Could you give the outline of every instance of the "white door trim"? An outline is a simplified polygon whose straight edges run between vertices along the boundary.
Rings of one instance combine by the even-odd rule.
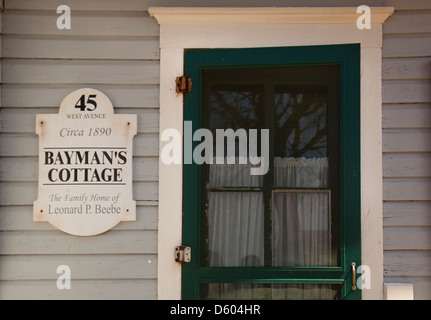
[[[382,23],[394,12],[392,7],[371,7],[371,29],[359,29],[355,23],[361,14],[356,13],[356,7],[346,8],[323,7],[311,8],[163,8],[153,7],[149,9],[150,15],[156,18],[160,26],[160,132],[171,128],[183,133],[183,98],[175,92],[175,78],[184,74],[184,48],[234,48],[321,45],[356,43],[361,43],[361,200],[362,264],[368,266],[371,273],[371,288],[362,290],[362,299],[383,299],[383,279],[382,166],[382,129],[381,125],[382,85],[381,71],[382,55]],[[173,260],[174,246],[181,245],[182,233],[182,165],[176,164],[166,165],[159,159],[159,213],[158,236],[158,299],[181,299],[181,266]],[[160,141],[159,154],[167,142]]]

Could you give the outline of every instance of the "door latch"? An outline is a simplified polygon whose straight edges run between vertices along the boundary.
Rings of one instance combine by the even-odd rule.
[[[175,248],[174,257],[176,262],[183,263],[189,263],[191,260],[191,248],[186,246],[178,246]]]

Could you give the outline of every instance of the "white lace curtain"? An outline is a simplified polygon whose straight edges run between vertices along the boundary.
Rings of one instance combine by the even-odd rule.
[[[273,193],[272,214],[272,232],[273,266],[330,266],[330,192],[323,190],[306,190],[302,188],[328,188],[328,164],[326,158],[311,159],[299,158],[275,158],[274,162],[275,188],[286,187],[290,190],[278,190]],[[209,193],[208,214],[209,235],[208,242],[210,266],[263,266],[264,260],[264,208],[263,195],[261,191],[228,191],[214,191]],[[263,176],[250,175],[250,165],[222,165],[212,164],[210,168],[209,184],[211,188],[234,187],[263,187]]]

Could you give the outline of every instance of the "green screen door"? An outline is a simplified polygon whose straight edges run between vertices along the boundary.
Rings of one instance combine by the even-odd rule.
[[[185,49],[185,75],[192,78],[194,88],[184,98],[185,136],[184,144],[192,147],[184,150],[184,157],[193,157],[193,161],[184,161],[183,210],[183,245],[191,247],[191,262],[182,265],[182,299],[280,299],[311,300],[360,299],[362,294],[355,284],[354,267],[360,265],[360,50],[359,44],[344,45],[235,49]]]

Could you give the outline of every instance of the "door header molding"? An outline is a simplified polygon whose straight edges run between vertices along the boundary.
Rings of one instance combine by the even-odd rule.
[[[295,24],[299,23],[306,24],[348,24],[355,23],[359,15],[356,7],[256,7],[233,8],[197,7],[151,7],[149,10],[150,15],[156,18],[159,24],[218,24],[222,23],[241,24],[246,24],[251,22],[255,24],[264,23],[268,23],[272,24],[276,23]],[[395,10],[391,7],[371,7],[372,21],[373,24],[382,24]]]

